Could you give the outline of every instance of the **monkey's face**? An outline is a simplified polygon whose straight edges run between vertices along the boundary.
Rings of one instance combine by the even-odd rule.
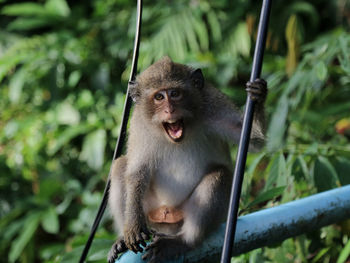
[[[156,131],[157,136],[164,136],[171,142],[178,143],[184,140],[185,134],[190,138],[194,127],[199,127],[201,116],[198,111],[202,106],[202,90],[204,86],[204,80],[203,75],[200,69],[195,69],[181,64],[173,63],[169,57],[166,57],[155,63],[138,76],[136,81],[129,83],[130,90],[130,94],[139,110],[140,117],[139,120],[151,125],[152,129]]]
[[[189,119],[193,117],[193,111],[187,98],[185,90],[181,88],[166,88],[156,90],[151,93],[149,98],[151,107],[152,121],[154,123],[161,129],[162,129],[166,136],[171,142],[178,143],[184,138],[186,125]]]

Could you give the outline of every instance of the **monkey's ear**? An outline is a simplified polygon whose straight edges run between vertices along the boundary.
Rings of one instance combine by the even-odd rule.
[[[202,89],[204,85],[204,79],[201,69],[197,69],[192,72],[190,77],[194,87],[200,89]]]
[[[138,87],[138,83],[135,81],[130,81],[128,84],[129,93],[131,98],[132,98],[135,103],[136,103],[141,95],[139,90]]]

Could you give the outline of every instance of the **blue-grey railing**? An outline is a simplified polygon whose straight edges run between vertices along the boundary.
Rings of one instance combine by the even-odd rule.
[[[238,255],[257,248],[280,242],[288,238],[292,237],[350,218],[350,185],[327,191],[298,200],[249,214],[238,218],[233,252],[233,255]],[[223,225],[213,234],[198,248],[176,260],[170,261],[168,263],[201,262],[219,262],[224,237],[225,225]],[[117,263],[144,263],[141,258],[141,253],[135,254],[132,252],[127,252],[121,256]]]

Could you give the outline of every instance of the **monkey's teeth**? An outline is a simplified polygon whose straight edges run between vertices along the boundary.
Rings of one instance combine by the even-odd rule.
[[[167,123],[172,124],[176,122],[178,120],[171,120],[167,121]]]

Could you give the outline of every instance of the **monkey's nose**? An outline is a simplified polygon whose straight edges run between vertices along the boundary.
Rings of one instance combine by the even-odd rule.
[[[165,109],[165,113],[170,114],[175,112],[175,108],[167,108],[169,109]]]

